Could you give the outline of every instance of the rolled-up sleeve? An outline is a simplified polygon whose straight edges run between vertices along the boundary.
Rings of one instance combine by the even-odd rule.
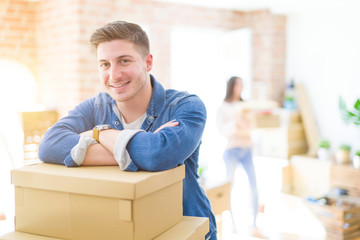
[[[68,166],[77,166],[77,164],[72,160],[71,155],[71,150],[79,141],[80,137],[79,133],[86,131],[91,129],[94,124],[93,121],[93,103],[92,99],[90,99],[85,101],[79,105],[73,110],[69,112],[68,116],[61,119],[56,123],[47,131],[42,140],[39,146],[38,156],[41,161],[48,163],[60,164],[64,164]]]
[[[202,101],[196,96],[192,95],[179,101],[170,113],[170,120],[175,119],[180,125],[173,127],[166,127],[156,133],[148,132],[138,132],[129,142],[127,148],[133,162],[133,164],[137,166],[137,168],[148,171],[161,171],[173,168],[184,163],[185,160],[191,156],[200,144],[206,121],[206,109]],[[160,126],[166,122],[162,122],[157,124]]]

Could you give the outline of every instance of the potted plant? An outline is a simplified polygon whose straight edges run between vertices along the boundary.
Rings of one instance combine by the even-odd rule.
[[[331,145],[329,141],[324,139],[320,141],[318,145],[318,159],[321,160],[327,161],[331,160],[331,154],[330,149]]]
[[[360,150],[357,150],[355,153],[354,157],[353,158],[353,164],[354,168],[359,169],[360,169]]]
[[[350,162],[350,158],[351,146],[346,144],[341,144],[343,145],[340,145],[336,152],[336,159],[337,163],[344,164],[348,163]]]
[[[339,97],[339,107],[341,115],[343,119],[346,123],[352,123],[356,125],[360,125],[360,98],[358,98],[355,102],[353,111],[349,111],[346,106],[345,102],[342,97]]]

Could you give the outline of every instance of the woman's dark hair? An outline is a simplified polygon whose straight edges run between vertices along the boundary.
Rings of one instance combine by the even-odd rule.
[[[232,76],[227,82],[226,94],[225,97],[224,101],[229,102],[231,102],[233,99],[233,95],[234,89],[236,82],[237,79],[240,79],[241,81],[241,78],[236,76]],[[240,95],[239,101],[243,101],[242,97]]]

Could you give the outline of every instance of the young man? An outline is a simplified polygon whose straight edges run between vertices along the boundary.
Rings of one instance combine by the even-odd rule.
[[[206,110],[204,104],[197,96],[174,90],[164,90],[160,83],[149,73],[152,68],[153,57],[150,53],[148,36],[138,25],[122,21],[117,21],[108,24],[96,30],[91,37],[90,42],[96,52],[101,82],[107,93],[103,92],[81,103],[65,117],[58,121],[45,135],[39,147],[39,157],[42,161],[50,163],[63,164],[67,166],[96,165],[118,165],[122,170],[131,171],[143,170],[148,171],[160,171],[170,169],[185,163],[186,174],[183,184],[183,214],[189,216],[195,216],[208,217],[210,222],[210,230],[205,239],[216,240],[216,230],[215,219],[211,211],[210,203],[197,181],[198,158],[202,135],[206,120]]]

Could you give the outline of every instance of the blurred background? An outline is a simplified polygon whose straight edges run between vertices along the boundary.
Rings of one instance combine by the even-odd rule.
[[[36,145],[41,139],[42,129],[47,127],[82,101],[93,96],[100,90],[95,56],[90,50],[89,37],[95,29],[113,20],[124,20],[137,23],[148,32],[155,66],[151,72],[166,88],[173,88],[197,94],[207,106],[208,116],[199,163],[204,170],[204,177],[221,181],[225,173],[222,156],[226,141],[218,132],[216,125],[216,112],[225,95],[226,81],[233,75],[240,76],[244,80],[245,99],[272,100],[283,106],[290,85],[301,86],[301,92],[295,91],[295,106],[288,111],[299,113],[304,126],[304,139],[306,146],[299,151],[290,153],[288,144],[284,153],[262,150],[273,146],[264,146],[268,140],[262,140],[256,163],[260,185],[260,195],[263,202],[271,201],[269,196],[284,189],[284,166],[288,166],[293,154],[304,154],[316,158],[317,143],[323,138],[330,142],[332,154],[341,145],[351,145],[352,157],[356,150],[360,150],[360,131],[358,125],[344,122],[340,113],[339,100],[340,96],[350,110],[360,96],[360,14],[360,3],[356,0],[301,0],[294,1],[278,0],[103,0],[0,0],[0,102],[1,106],[0,151],[0,213],[8,219],[13,215],[13,191],[10,181],[10,170],[24,165],[27,158],[36,159]],[[259,131],[253,136],[257,139],[268,139],[266,133]],[[281,124],[275,128],[282,127],[284,114],[280,114]],[[7,230],[12,227],[13,221],[3,227]],[[237,199],[247,199],[241,195],[233,195]],[[318,180],[315,178],[309,182],[316,185]],[[239,172],[240,186],[244,179]],[[29,112],[41,113],[28,116]],[[322,237],[323,228],[317,236]],[[288,188],[294,187],[288,182]]]

